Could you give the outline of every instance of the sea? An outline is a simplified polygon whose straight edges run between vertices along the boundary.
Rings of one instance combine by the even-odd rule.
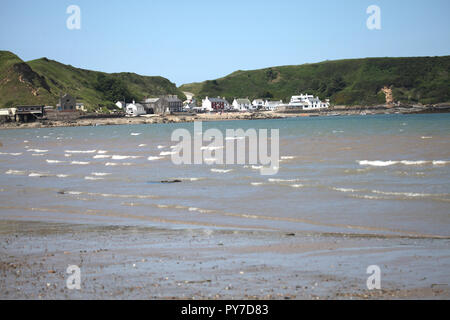
[[[174,164],[170,156],[176,143],[170,139],[174,130],[181,128],[193,132],[194,123],[41,128],[0,130],[0,219],[88,224],[146,226],[162,228],[190,228],[246,230],[258,230],[328,234],[393,235],[437,238],[450,236],[450,114],[339,116],[261,120],[244,120],[203,122],[203,129],[215,128],[225,133],[226,129],[278,129],[280,160],[278,174],[262,176],[258,165],[250,164],[221,165],[217,164]]]

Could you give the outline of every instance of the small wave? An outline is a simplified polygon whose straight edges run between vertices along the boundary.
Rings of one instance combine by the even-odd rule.
[[[400,161],[401,164],[408,165],[421,165],[429,163],[429,161],[422,160],[414,161],[406,160]]]
[[[105,178],[99,177],[85,176],[84,179],[87,180],[102,180]]]
[[[261,182],[252,182],[251,185],[254,186],[259,186],[264,184]]]
[[[112,174],[110,173],[96,172],[92,172],[91,175],[94,176],[107,176]]]
[[[333,187],[332,189],[336,191],[348,193],[347,192],[355,193],[356,192],[360,192],[364,190],[359,190],[351,188],[345,188]]]
[[[177,153],[178,152],[172,151],[168,151],[166,152],[162,152],[161,151],[160,156],[164,156],[173,155]]]
[[[4,155],[19,156],[23,154],[24,153],[6,153],[0,152],[0,155]]]
[[[91,162],[76,161],[72,161],[71,164],[78,165],[89,165],[90,163]]]
[[[98,150],[97,153],[100,154],[104,154],[108,152],[109,151],[103,150]]]
[[[421,139],[431,139],[434,137],[430,136],[422,136]]]
[[[142,144],[138,145],[138,147],[145,147],[148,145],[146,144]]]
[[[64,163],[66,161],[56,160],[48,160],[47,158],[46,162],[52,164],[60,163]]]
[[[93,156],[93,159],[100,159],[111,158],[111,155],[97,155]]]
[[[26,173],[25,171],[13,170],[9,170],[5,172],[5,174],[10,175],[25,175]]]
[[[71,154],[64,154],[65,157],[71,157],[73,155]]]
[[[450,161],[440,160],[436,160],[431,162],[433,163],[431,164],[436,165],[445,165],[449,163],[450,163]]]
[[[364,199],[373,200],[381,200],[385,199],[385,198],[369,195],[365,195],[351,194],[350,196],[354,198]]]
[[[130,166],[134,164],[132,163],[127,163],[129,162],[125,163],[109,162],[108,162],[104,164],[106,165],[104,166],[116,166],[120,165],[125,166]]]
[[[381,167],[394,165],[399,163],[399,161],[390,161],[392,160],[384,161],[377,160],[373,161],[365,160],[360,160],[362,161],[358,161],[360,165],[375,166],[379,166]]]
[[[76,154],[85,154],[94,153],[98,150],[83,150],[85,151],[81,150],[66,150],[65,153]]]
[[[134,159],[141,158],[141,156],[127,156],[117,155],[113,155],[112,158],[112,160],[117,160]]]
[[[259,170],[263,168],[263,166],[258,166],[252,165],[251,168],[255,170]]]
[[[268,181],[271,182],[296,182],[301,180],[298,179],[281,179],[269,178]]]
[[[35,172],[31,173],[27,176],[32,177],[50,177],[51,175],[47,173],[44,173]]]
[[[49,151],[49,150],[32,149],[31,149],[26,150],[29,152],[41,153],[45,153]]]
[[[291,184],[293,185],[289,185],[294,188],[300,188],[305,186],[301,184]]]
[[[142,134],[143,133],[132,133],[129,135],[134,136],[138,136]]]
[[[211,172],[220,173],[227,173],[232,171],[232,169],[214,169],[214,168],[210,170]]]
[[[56,177],[61,178],[66,178],[70,176],[71,175],[65,174],[57,174]]]
[[[430,194],[424,193],[404,192],[392,192],[386,191],[372,190],[372,193],[386,195],[398,196],[413,197],[413,198],[420,197],[436,197],[447,196],[444,194]]]
[[[161,149],[166,148],[166,146],[160,145],[159,146],[158,144],[157,149]]]
[[[297,158],[294,156],[281,156],[281,160],[291,160]]]
[[[152,161],[164,159],[164,157],[153,156],[149,156],[147,159],[147,160]]]
[[[47,154],[45,153],[39,153],[35,154],[32,154],[32,156],[44,156]]]

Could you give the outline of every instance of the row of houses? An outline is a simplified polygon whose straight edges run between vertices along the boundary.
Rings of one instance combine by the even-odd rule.
[[[287,109],[314,110],[329,108],[330,104],[329,99],[322,101],[319,98],[312,95],[305,94],[301,94],[297,96],[292,96],[290,101],[288,104],[284,104],[282,100],[277,101],[273,101],[261,99],[255,99],[251,101],[247,98],[234,99],[231,104],[224,98],[219,97],[215,98],[206,97],[202,102],[201,106],[195,106],[191,107],[192,102],[185,104],[189,109],[206,112],[215,111],[227,111],[231,110],[238,111],[244,111],[267,110],[271,111]]]

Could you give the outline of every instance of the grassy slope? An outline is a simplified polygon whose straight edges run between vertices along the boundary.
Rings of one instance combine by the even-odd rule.
[[[36,73],[25,63],[18,57],[12,53],[7,51],[0,51],[0,106],[11,107],[20,104],[37,104],[44,103],[51,98],[51,94],[47,89],[45,80]]]
[[[31,61],[25,63],[13,53],[5,51],[0,51],[0,107],[9,107],[20,104],[38,104],[56,105],[60,93],[68,93],[77,97],[77,101],[82,101],[89,107],[94,107],[100,104],[116,103],[113,101],[104,101],[102,93],[94,89],[99,74],[103,74],[109,77],[122,79],[135,98],[139,100],[146,96],[156,96],[164,94],[177,94],[181,100],[185,98],[183,93],[177,88],[175,84],[162,77],[153,77],[143,76],[132,73],[122,73],[108,74],[100,72],[81,69],[44,58]]]
[[[261,97],[268,92],[275,99],[288,100],[291,95],[302,92],[306,92],[317,95],[322,98],[331,98],[333,104],[376,104],[384,102],[384,95],[379,90],[385,86],[392,87],[395,101],[429,103],[446,102],[450,101],[450,83],[448,78],[450,69],[450,56],[438,57],[394,58],[375,58],[329,61],[319,63],[294,66],[284,66],[248,71],[237,71],[223,78],[197,83],[187,84],[180,87],[181,90],[192,92],[200,97],[209,96],[224,96],[230,99],[237,97],[243,97],[256,98]]]

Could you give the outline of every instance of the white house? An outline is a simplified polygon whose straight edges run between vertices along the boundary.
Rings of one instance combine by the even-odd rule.
[[[219,97],[215,98],[209,98],[208,96],[204,99],[202,99],[202,107],[201,109],[205,111],[223,111],[227,109],[229,109],[229,104],[227,100],[223,98]]]
[[[283,103],[283,101],[282,100],[278,101],[272,101],[266,100],[264,104],[264,109],[272,111],[276,110],[277,107]]]
[[[252,105],[253,109],[262,109],[264,106],[264,100],[262,99],[255,99],[252,101]]]
[[[145,114],[146,114],[146,112],[144,106],[138,103],[134,103],[136,102],[134,100],[133,103],[127,104],[126,107],[126,111],[127,115],[135,117]]]
[[[252,105],[249,99],[234,99],[234,100],[232,104],[234,110],[243,111],[248,111],[246,110],[252,109]]]
[[[329,100],[326,100],[326,102],[322,102],[319,98],[312,95],[304,94],[302,94],[298,96],[292,96],[290,102],[288,106],[291,107],[296,107],[301,108],[304,110],[310,110],[325,109],[329,107]]]
[[[115,105],[119,108],[124,110],[126,107],[126,103],[123,101],[117,101]]]

